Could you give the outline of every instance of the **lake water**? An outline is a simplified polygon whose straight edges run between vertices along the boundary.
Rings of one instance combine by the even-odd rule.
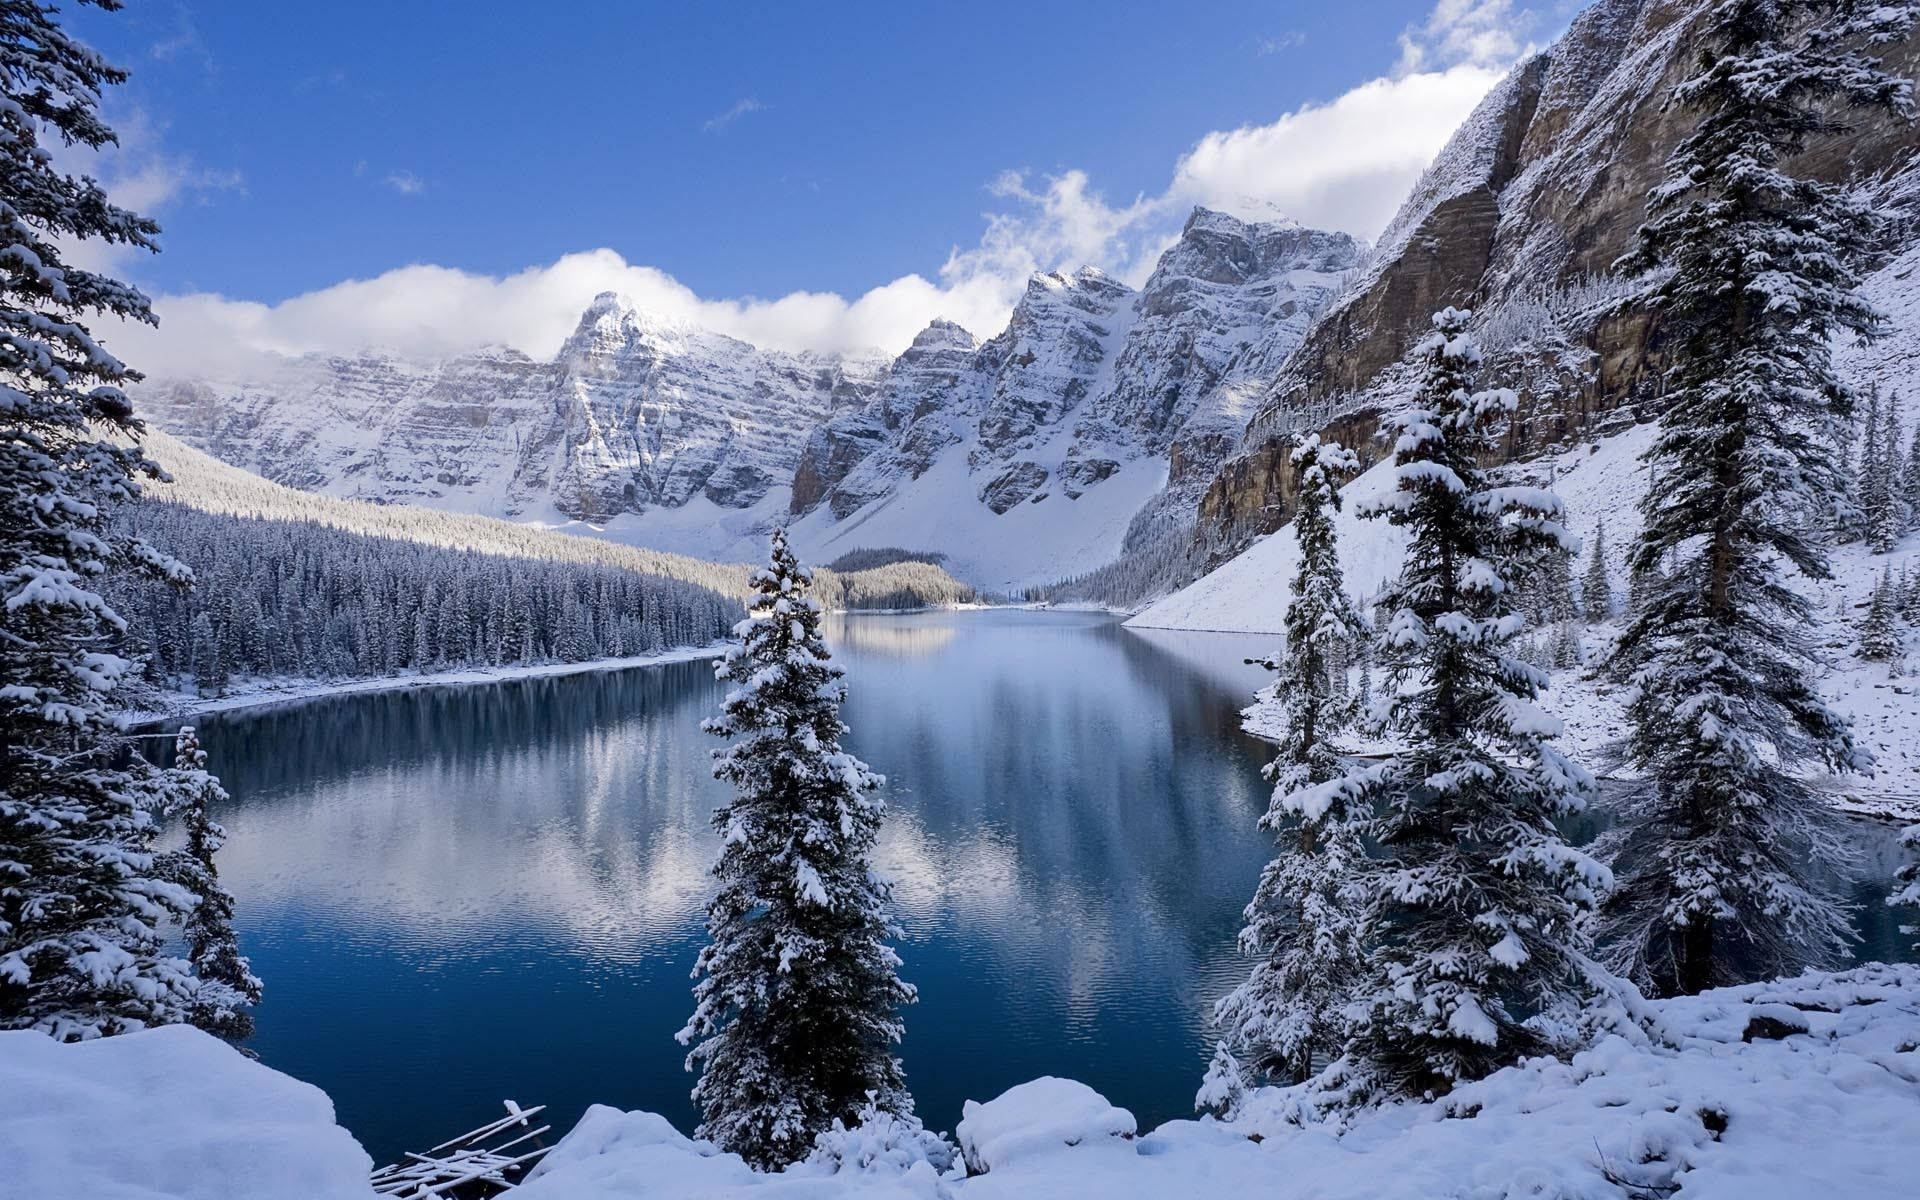
[[[706,663],[346,697],[203,719],[210,760],[232,794],[221,871],[238,898],[243,945],[269,988],[251,1045],[268,1064],[325,1088],[344,1123],[382,1163],[492,1118],[502,1098],[545,1104],[563,1132],[590,1101],[659,1111],[687,1130],[696,1120],[675,1032],[685,1020],[715,841],[706,820],[723,793],[707,772],[712,739],[698,728],[721,694]],[[1240,662],[1270,640],[1206,634],[1131,633],[1098,614],[995,611],[851,617],[831,623],[828,636],[850,673],[849,747],[889,777],[890,814],[877,857],[898,882],[906,977],[921,989],[901,1052],[923,1117],[950,1130],[963,1103],[1045,1073],[1081,1078],[1150,1124],[1188,1113],[1210,1046],[1207,1011],[1245,969],[1233,950],[1241,910],[1271,847],[1254,825],[1267,796],[1257,771],[1269,752],[1237,729],[1237,711],[1266,676]],[[1898,946],[1892,916],[1877,905],[1895,857],[1890,831],[1871,825],[1858,895],[1871,958]]]

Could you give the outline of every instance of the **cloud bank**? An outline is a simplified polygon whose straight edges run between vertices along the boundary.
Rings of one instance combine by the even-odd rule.
[[[1205,134],[1175,163],[1165,191],[1110,203],[1078,169],[1042,177],[1011,170],[989,184],[983,231],[974,245],[953,248],[936,272],[905,274],[851,299],[832,292],[796,292],[776,298],[703,298],[668,274],[605,249],[585,251],[502,277],[414,264],[267,305],[208,293],[157,297],[162,328],[109,331],[116,352],[151,375],[245,374],[266,354],[356,353],[368,348],[428,359],[499,343],[541,359],[553,355],[595,293],[617,290],[647,312],[695,323],[768,348],[836,352],[871,349],[897,353],[934,317],[954,320],[983,338],[999,331],[1032,272],[1095,265],[1134,284],[1142,282],[1195,204],[1268,221],[1283,214],[1309,226],[1377,237],[1429,160],[1522,50],[1520,33],[1533,18],[1504,0],[1441,0],[1425,24],[1406,31],[1396,73],[1370,80],[1325,103],[1307,104],[1268,123]],[[761,106],[745,100],[709,124],[716,128]]]

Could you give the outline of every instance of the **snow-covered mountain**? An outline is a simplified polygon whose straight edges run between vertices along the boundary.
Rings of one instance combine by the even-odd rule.
[[[1094,270],[1035,276],[1003,331],[983,342],[951,322],[933,322],[901,356],[783,354],[640,312],[614,294],[598,296],[552,362],[497,348],[426,365],[387,355],[288,358],[253,379],[153,381],[138,399],[149,420],[198,448],[269,479],[330,495],[591,527],[623,541],[712,558],[754,557],[769,526],[791,520],[803,551],[819,558],[889,544],[942,553],[973,582],[1001,589],[1043,582],[1107,564],[1126,546],[1187,535],[1199,489],[1234,444],[1255,399],[1366,250],[1352,237],[1196,210],[1141,291]]]
[[[1199,490],[1235,444],[1258,395],[1365,252],[1358,240],[1281,221],[1254,223],[1198,208],[1138,293],[1097,271],[1035,276],[1003,333],[978,346],[954,325],[934,323],[895,364],[879,394],[861,410],[843,413],[814,434],[803,457],[793,498],[798,533],[833,553],[860,545],[890,544],[943,550],[963,576],[1000,588],[1061,578],[1103,566],[1123,552],[1188,537]]]
[[[788,484],[806,432],[839,408],[861,403],[874,391],[886,364],[882,356],[834,357],[766,351],[706,330],[652,318],[611,292],[596,298],[553,360],[541,363],[512,350],[492,349],[425,365],[396,356],[311,356],[283,361],[262,376],[242,381],[160,381],[142,390],[141,410],[160,427],[228,462],[280,483],[333,495],[515,517],[560,518],[597,523],[658,508],[682,509],[698,501],[723,509],[749,509]]]

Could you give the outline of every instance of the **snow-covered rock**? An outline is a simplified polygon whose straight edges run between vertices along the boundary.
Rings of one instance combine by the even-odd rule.
[[[22,1200],[368,1200],[371,1161],[350,1134],[335,1123],[332,1103],[322,1091],[250,1060],[209,1035],[185,1026],[171,1026],[66,1046],[36,1032],[0,1032],[0,1197]]]
[[[1072,1080],[1044,1077],[1015,1086],[988,1102],[967,1101],[955,1133],[968,1172],[977,1175],[1010,1168],[1024,1160],[1054,1154],[1068,1148],[1100,1145],[1111,1139],[1133,1139],[1138,1128],[1131,1112],[1113,1105],[1087,1085]]]

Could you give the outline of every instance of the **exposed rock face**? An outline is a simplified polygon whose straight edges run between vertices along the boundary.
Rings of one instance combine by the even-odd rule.
[[[1036,498],[1049,478],[1048,470],[1033,462],[1023,461],[1010,466],[983,485],[978,495],[981,502],[996,514],[1003,514],[1018,504]]]
[[[1217,558],[1278,527],[1288,515],[1272,443],[1293,431],[1343,421],[1349,437],[1370,437],[1366,412],[1390,409],[1403,389],[1398,364],[1434,309],[1448,303],[1476,309],[1493,368],[1522,394],[1522,406],[1504,453],[1526,454],[1657,408],[1658,326],[1646,313],[1608,311],[1629,294],[1624,284],[1602,282],[1643,221],[1645,196],[1689,122],[1662,103],[1672,86],[1695,70],[1703,5],[1696,0],[1597,0],[1552,48],[1516,68],[1481,104],[1423,177],[1356,278],[1312,328],[1261,400],[1234,459],[1223,465],[1199,504],[1204,549]],[[1852,133],[1815,142],[1800,166],[1825,179],[1880,179],[1913,157],[1913,131],[1874,114],[1862,117]],[[1919,57],[1910,43],[1888,57],[1910,68]]]

